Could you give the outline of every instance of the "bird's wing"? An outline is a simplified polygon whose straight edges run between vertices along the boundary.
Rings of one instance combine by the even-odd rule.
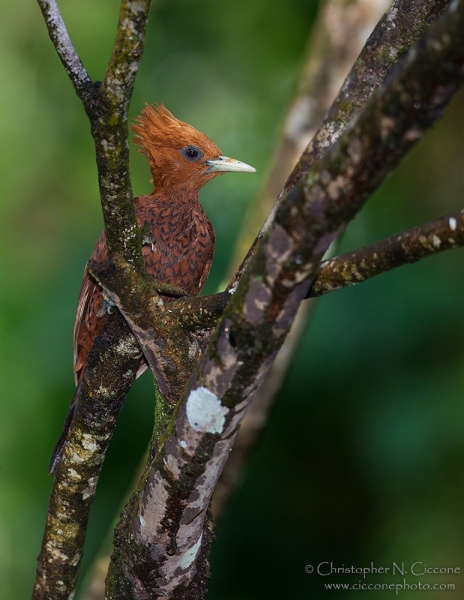
[[[74,374],[75,384],[78,384],[80,372],[83,366],[83,358],[80,351],[82,347],[82,345],[78,343],[82,336],[82,328],[88,320],[87,315],[90,299],[93,295],[96,284],[90,277],[86,267],[84,274],[78,301],[74,327],[73,343],[74,345]]]
[[[82,368],[87,362],[87,358],[96,337],[100,332],[105,319],[100,319],[96,316],[100,309],[102,300],[102,296],[100,288],[90,276],[86,266],[79,296],[74,327],[73,344],[74,342],[74,375],[76,386],[80,378]],[[106,240],[104,231],[100,236],[90,258],[101,262],[107,258]]]
[[[210,222],[206,219],[205,227],[209,240],[205,254],[204,262],[205,261],[203,270],[199,279],[198,289],[197,294],[199,294],[202,288],[205,283],[208,276],[211,268],[214,255],[215,243],[215,233],[213,228]]]

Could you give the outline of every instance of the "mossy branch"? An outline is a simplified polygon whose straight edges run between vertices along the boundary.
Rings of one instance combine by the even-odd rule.
[[[38,0],[51,39],[77,94],[82,101],[91,124],[91,130],[95,142],[100,192],[108,248],[110,253],[119,252],[141,272],[144,270],[140,234],[136,221],[129,170],[128,119],[128,110],[135,79],[143,52],[143,43],[151,0],[122,0],[116,38],[113,53],[102,84],[91,80],[73,46],[60,13],[56,0]]]
[[[398,63],[410,47],[414,45],[450,4],[450,0],[439,0],[432,2],[424,2],[420,0],[396,0],[378,23],[346,78],[342,87],[323,121],[288,178],[264,224],[231,281],[228,288],[234,289],[251,260],[274,218],[282,200],[308,173],[313,163],[319,159],[335,143],[359,110],[361,110],[383,83],[385,78]]]
[[[208,508],[215,485],[247,407],[283,342],[300,304],[316,275],[321,258],[331,242],[355,215],[386,176],[440,115],[455,91],[464,81],[464,5],[455,1],[448,12],[396,70],[329,151],[313,165],[312,171],[284,197],[271,228],[231,299],[175,415],[175,422],[142,486],[132,498],[115,533],[115,551],[112,558],[110,598],[126,597],[136,599],[148,597],[201,598],[205,587],[198,582],[205,574],[205,550],[211,536]]]
[[[187,598],[203,596],[212,526],[207,508],[214,486],[246,407],[282,343],[297,308],[317,270],[318,262],[329,242],[352,217],[380,181],[437,116],[460,81],[455,72],[462,67],[462,54],[453,54],[447,39],[436,37],[430,40],[437,64],[429,64],[433,52],[426,46],[417,53],[430,70],[422,72],[412,58],[401,72],[409,77],[391,80],[377,104],[371,106],[327,157],[314,166],[313,175],[293,188],[283,201],[272,229],[229,304],[195,379],[188,385],[185,404],[175,403],[199,355],[195,350],[192,361],[166,365],[157,340],[153,321],[164,327],[176,310],[185,318],[177,330],[185,350],[191,340],[184,327],[199,325],[188,313],[202,306],[193,299],[181,299],[169,311],[148,310],[139,323],[138,309],[157,296],[152,288],[143,293],[144,270],[128,172],[127,107],[141,50],[149,2],[123,2],[115,51],[102,87],[93,85],[78,67],[77,84],[90,85],[92,106],[86,104],[96,145],[101,196],[110,253],[115,256],[115,263],[100,271],[97,264],[93,269],[149,354],[152,346],[152,367],[160,368],[166,409],[159,417],[160,427],[151,452],[151,469],[147,470],[139,496],[134,496],[116,533],[109,598],[138,597],[145,592]],[[46,533],[40,558],[34,598],[68,598],[74,589],[88,515],[105,452],[116,420],[139,363],[141,349],[116,311],[94,346],[82,384],[80,401],[63,460],[55,479]],[[74,57],[61,26],[53,34],[64,62]],[[448,22],[451,43],[462,49],[464,40]],[[209,324],[218,306],[215,298],[202,313]],[[125,34],[129,18],[136,31],[132,50]],[[210,402],[210,413],[198,415],[197,404]],[[111,268],[125,272],[126,280],[111,279]],[[411,110],[416,124],[412,128],[400,117],[404,111],[410,119]],[[43,11],[50,31],[54,29],[50,12]],[[463,31],[462,7],[454,16]],[[372,161],[364,175],[359,170],[362,161]],[[131,299],[129,287],[135,284],[137,291]],[[422,83],[436,74],[432,85]],[[407,90],[398,96],[398,84]],[[443,68],[452,57],[456,64]],[[155,542],[158,554],[149,553]],[[365,140],[373,131],[381,134]],[[119,293],[111,291],[119,285],[123,286]],[[429,100],[432,111],[424,108]]]
[[[138,344],[119,313],[114,310],[92,350],[80,390],[75,390],[80,396],[68,439],[53,483],[44,536],[38,562],[33,600],[68,600],[75,590],[90,509],[95,497],[97,483],[103,462],[116,422],[124,404],[126,395],[132,385],[142,354]],[[129,375],[124,378],[120,376],[121,372]]]
[[[55,476],[42,547],[39,559],[33,596],[34,600],[66,600],[74,593],[90,508],[94,498],[96,486],[107,446],[126,395],[134,379],[141,356],[141,351],[132,333],[119,313],[115,313],[108,321],[94,346],[81,384],[75,392],[80,397],[69,433],[62,462]],[[114,51],[102,86],[91,81],[70,40],[55,0],[38,0],[52,41],[90,120],[92,134],[95,142],[101,200],[109,253],[118,252],[141,273],[145,273],[142,255],[140,232],[136,222],[129,171],[127,113],[135,78],[141,58],[150,0],[122,0],[118,30]]]
[[[63,65],[73,85],[78,96],[84,104],[86,111],[90,111],[96,96],[96,91],[93,83],[79,57],[72,43],[58,7],[56,0],[37,0],[44,18],[50,38]]]
[[[143,52],[143,45],[151,0],[122,0],[115,43],[112,56],[99,92],[99,107],[89,115],[96,149],[100,194],[104,220],[108,250],[110,254],[119,253],[141,273],[145,271],[141,248],[141,236],[136,219],[129,169],[128,112],[135,79]]]
[[[318,297],[342,288],[360,283],[380,274],[401,266],[414,263],[426,257],[438,254],[446,250],[462,247],[464,243],[464,210],[457,212],[414,228],[400,234],[396,234],[354,251],[339,256],[321,263],[320,270],[309,292],[309,297]]]

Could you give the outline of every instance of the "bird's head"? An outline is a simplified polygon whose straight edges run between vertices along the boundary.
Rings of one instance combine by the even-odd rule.
[[[136,135],[134,139],[140,150],[147,158],[150,164],[153,180],[157,191],[181,191],[196,194],[206,182],[216,176],[226,172],[255,172],[254,168],[244,163],[222,155],[218,147],[205,135],[188,124],[177,119],[162,105],[155,107],[147,105],[132,127]]]

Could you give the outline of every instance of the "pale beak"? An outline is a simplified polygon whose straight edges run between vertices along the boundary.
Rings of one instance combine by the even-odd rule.
[[[256,169],[249,165],[240,161],[224,156],[220,156],[214,160],[208,160],[204,163],[209,167],[206,173],[213,172],[256,172]]]

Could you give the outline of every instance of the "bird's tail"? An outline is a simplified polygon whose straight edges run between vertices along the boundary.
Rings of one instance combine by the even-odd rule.
[[[82,379],[82,375],[77,385],[67,414],[66,419],[62,433],[53,451],[50,462],[48,472],[50,475],[55,473],[61,459],[69,429],[71,425],[79,399]]]

